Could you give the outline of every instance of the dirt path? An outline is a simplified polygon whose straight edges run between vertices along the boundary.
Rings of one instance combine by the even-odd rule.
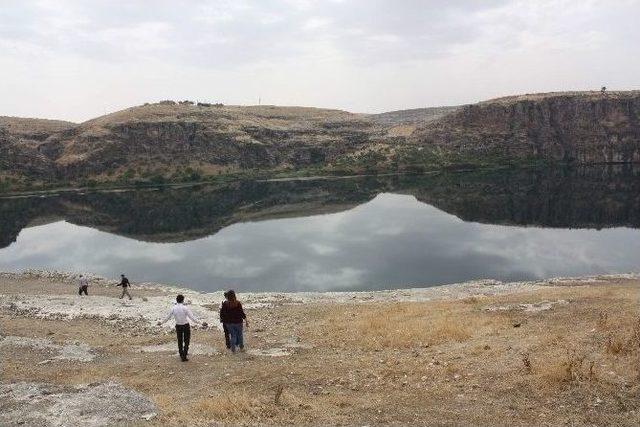
[[[0,425],[111,425],[115,424],[166,425],[576,425],[640,425],[640,279],[630,276],[550,281],[509,286],[495,282],[482,282],[428,290],[335,294],[241,294],[252,322],[246,334],[249,354],[233,355],[226,353],[219,329],[195,329],[191,340],[195,345],[189,362],[180,362],[171,329],[155,327],[155,322],[170,306],[175,290],[153,285],[134,286],[134,301],[119,301],[111,282],[93,279],[90,298],[78,298],[72,276],[31,274],[23,275],[0,274],[0,356],[3,364],[0,382]],[[184,292],[198,315],[214,323],[220,295]],[[69,402],[94,402],[98,395],[104,404],[84,406]]]

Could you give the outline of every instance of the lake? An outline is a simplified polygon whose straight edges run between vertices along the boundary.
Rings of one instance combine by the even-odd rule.
[[[96,273],[113,279],[125,272],[131,280],[170,283],[208,292],[230,287],[243,291],[367,290],[427,286],[487,278],[509,281],[528,280],[559,276],[640,271],[640,169],[627,166],[582,167],[451,173],[426,176],[392,176],[264,182],[249,181],[227,184],[113,191],[69,192],[36,197],[0,198],[0,270],[9,271],[32,268]]]

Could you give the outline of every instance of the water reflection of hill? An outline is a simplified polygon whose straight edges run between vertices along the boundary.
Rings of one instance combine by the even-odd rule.
[[[142,240],[164,242],[191,240],[213,234],[222,228],[238,222],[311,215],[342,211],[368,201],[383,191],[414,195],[421,202],[427,203],[467,221],[501,224],[570,228],[640,227],[640,170],[611,166],[574,169],[552,169],[444,174],[435,176],[400,176],[331,180],[276,182],[242,182],[219,187],[213,186],[83,194],[70,193],[44,198],[0,199],[0,248],[13,242],[22,228],[55,219],[64,219],[72,223]]]

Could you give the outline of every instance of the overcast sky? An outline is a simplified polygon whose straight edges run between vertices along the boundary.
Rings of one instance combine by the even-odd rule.
[[[534,0],[467,0],[182,0],[2,0],[0,4],[0,115],[55,118],[79,121],[130,106],[165,99],[187,99],[235,104],[268,104],[331,107],[357,112],[376,112],[419,107],[468,103],[509,94],[547,91],[599,89],[603,84],[613,89],[640,89],[640,0]]]

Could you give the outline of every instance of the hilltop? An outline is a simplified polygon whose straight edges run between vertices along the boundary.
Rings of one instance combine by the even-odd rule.
[[[640,91],[622,92],[565,92],[504,97],[465,106],[416,109],[369,115],[321,108],[265,106],[232,106],[166,101],[129,108],[78,124],[34,119],[0,118],[0,176],[5,187],[48,185],[155,183],[192,181],[233,174],[260,175],[312,173],[337,174],[396,172],[509,165],[543,161],[585,164],[640,161]]]

